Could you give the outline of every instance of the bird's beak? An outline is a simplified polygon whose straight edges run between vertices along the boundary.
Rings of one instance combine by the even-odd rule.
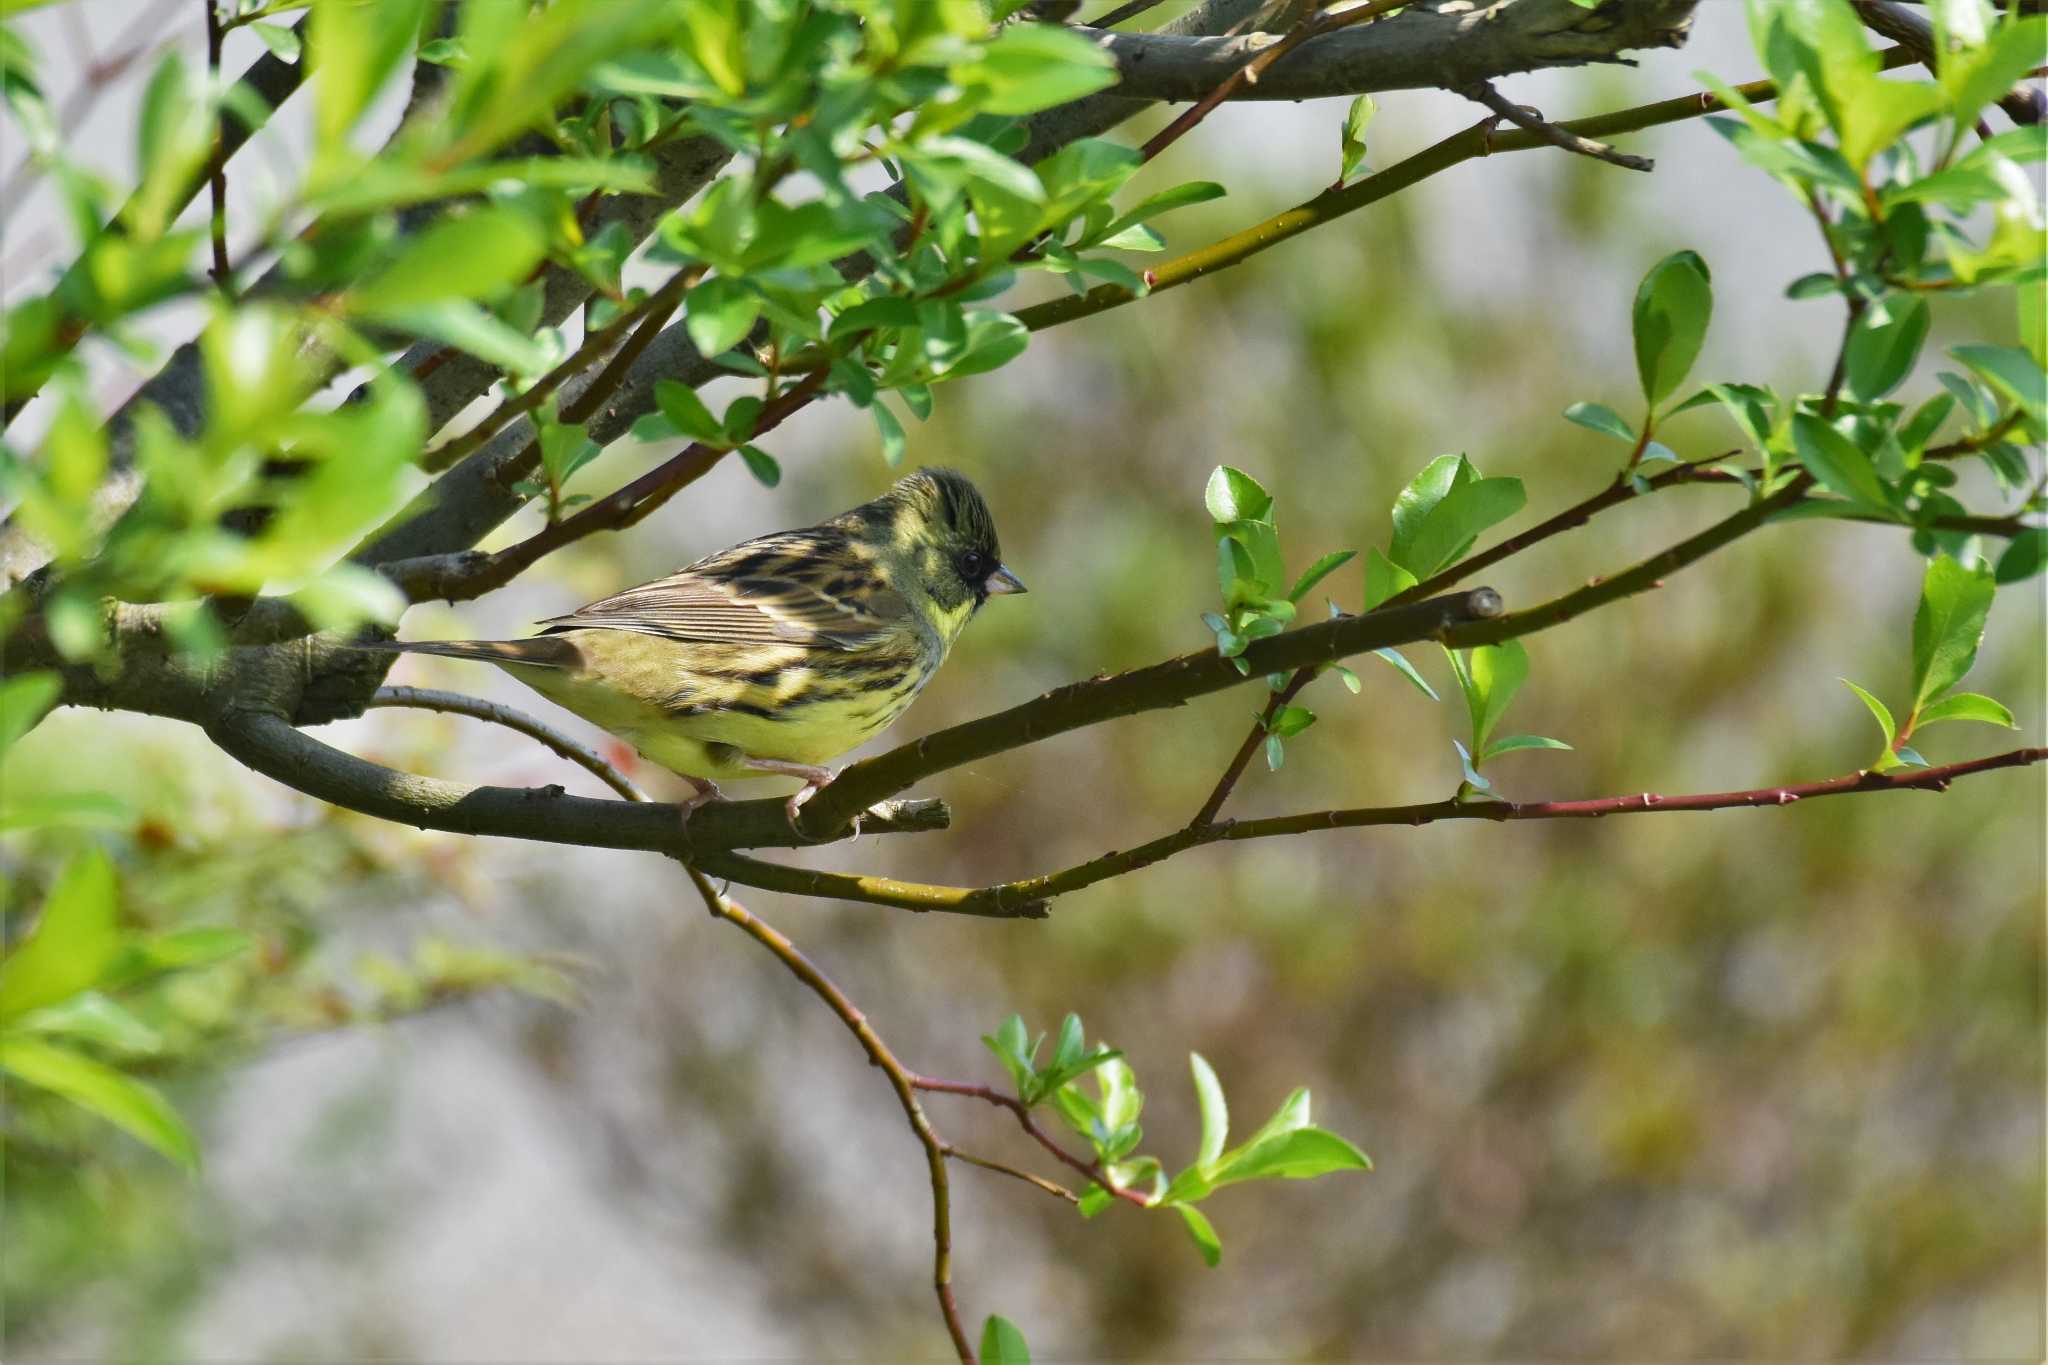
[[[1007,567],[1000,564],[985,580],[984,589],[989,596],[1026,593],[1028,589],[1016,575]]]

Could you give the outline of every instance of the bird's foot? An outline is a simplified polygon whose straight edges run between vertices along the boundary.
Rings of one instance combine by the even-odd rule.
[[[787,799],[785,806],[787,818],[792,830],[801,833],[798,822],[802,806],[836,777],[836,771],[827,767],[751,757],[747,762],[749,767],[756,771],[803,778],[805,785]],[[857,836],[859,826],[857,819],[854,828]]]
[[[707,780],[685,776],[685,780],[694,788],[693,794],[679,804],[680,824],[686,829],[693,813],[699,808],[709,803],[727,799],[715,784]]]

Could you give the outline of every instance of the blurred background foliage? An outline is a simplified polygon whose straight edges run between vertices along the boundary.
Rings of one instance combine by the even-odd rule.
[[[962,1307],[1029,1322],[1038,1358],[2038,1357],[2043,1350],[2043,775],[2029,769],[1917,793],[1697,816],[1351,832],[1200,851],[1061,902],[1046,923],[986,922],[748,895],[829,969],[912,1067],[950,1078],[1000,1080],[976,1038],[1013,1010],[1043,1028],[1071,1008],[1129,1057],[1148,1093],[1150,1147],[1191,1151],[1197,1122],[1181,1054],[1199,1048],[1249,1115],[1305,1079],[1324,1122],[1371,1152],[1375,1173],[1216,1197],[1226,1257],[1206,1271],[1173,1221],[1109,1214],[1092,1223],[1012,1182],[955,1170]],[[87,843],[112,852],[130,928],[236,927],[256,951],[154,984],[129,1004],[159,1037],[150,1075],[201,1133],[206,1163],[193,1177],[108,1129],[10,1090],[0,1270],[10,1359],[905,1359],[932,1356],[923,1173],[895,1106],[840,1028],[772,962],[710,926],[661,859],[413,833],[326,808],[250,776],[181,726],[71,711],[51,717],[6,758],[8,789],[117,791],[130,813],[0,845],[9,904],[35,904],[63,859]],[[1382,543],[1393,492],[1445,450],[1530,482],[1533,518],[1606,483],[1615,452],[1557,414],[1575,398],[1629,405],[1628,297],[1651,261],[1689,245],[1715,268],[1717,316],[1698,373],[1817,388],[1839,325],[1834,305],[1783,299],[1783,285],[1826,262],[1802,211],[1701,125],[1632,139],[1661,164],[1647,177],[1548,152],[1474,164],[1201,284],[1040,337],[1014,367],[948,387],[908,458],[961,467],[987,492],[1031,596],[985,614],[897,735],[929,731],[1070,680],[1203,646],[1216,586],[1200,488],[1217,462],[1262,478],[1297,554]],[[1569,740],[1573,753],[1505,757],[1490,774],[1519,799],[1715,789],[1832,776],[1869,760],[1870,720],[1836,675],[1902,689],[1921,565],[1899,530],[1829,521],[1762,533],[1645,596],[1535,639],[1516,727]],[[1251,719],[1249,689],[1045,742],[927,784],[954,804],[955,831],[804,855],[819,864],[968,884],[1030,874],[1184,823]],[[630,536],[582,542],[485,601],[412,612],[408,635],[503,633],[749,533],[835,513],[888,479],[871,423],[838,405],[777,433],[778,490],[725,467]],[[1441,660],[1413,651],[1443,704],[1368,660],[1360,697],[1317,682],[1318,728],[1241,785],[1238,814],[1441,798],[1456,784],[1460,715]],[[1343,105],[1224,109],[1147,176],[1224,180],[1233,197],[1185,211],[1168,239],[1193,245],[1329,181]],[[384,713],[324,733],[379,762],[476,781],[597,786],[517,737],[446,718]],[[1704,487],[1620,510],[1488,579],[1520,605],[1661,548],[1730,504]],[[1558,117],[1684,91],[1695,68],[1746,79],[1753,63],[1735,6],[1706,6],[1693,45],[1630,70],[1531,78],[1509,93]],[[2014,703],[2025,743],[2042,743],[2044,627],[2038,583],[2000,595],[1972,687]],[[1378,165],[1472,117],[1447,95],[1383,96],[1368,161]],[[1929,355],[1962,338],[2011,339],[2002,301],[1938,302]],[[1031,1159],[1006,1116],[961,1102],[941,1122],[965,1146]],[[485,669],[408,659],[394,679],[521,699]],[[1659,433],[1687,458],[1737,444],[1716,413]],[[1990,751],[1986,732],[1950,726],[1922,749],[1937,764]],[[645,462],[615,449],[586,478],[599,487]],[[1357,608],[1351,571],[1327,590]]]

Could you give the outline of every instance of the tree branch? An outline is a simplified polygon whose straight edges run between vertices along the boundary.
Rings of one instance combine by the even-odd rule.
[[[2027,766],[2048,760],[2048,747],[2018,749],[1972,761],[1906,773],[1859,772],[1821,782],[1739,791],[1671,796],[1646,793],[1589,800],[1528,803],[1450,800],[1409,805],[1333,810],[1185,828],[1127,851],[1113,852],[1056,873],[988,887],[982,893],[995,908],[1015,899],[1050,899],[1150,866],[1186,850],[1212,843],[1308,833],[1321,830],[1383,826],[1415,826],[1448,821],[1511,821],[1602,818],[1608,816],[1790,805],[1803,800],[1856,793],[1919,790],[1942,792],[1957,778],[1998,769]]]
[[[797,868],[728,852],[696,855],[695,863],[709,874],[745,885],[784,893],[889,906],[919,912],[949,912],[999,918],[1044,918],[1048,910],[1042,901],[1020,901],[997,908],[987,906],[975,889],[905,882],[889,878]]]
[[[1059,297],[1018,310],[1015,316],[1033,332],[1114,309],[1240,263],[1284,241],[1387,198],[1431,176],[1475,157],[1551,146],[1550,141],[1524,129],[1496,135],[1490,119],[1445,138],[1386,169],[1345,186],[1333,188],[1231,236],[1166,262],[1148,272],[1148,288],[1142,296],[1118,285],[1101,285],[1084,294]],[[1558,124],[1567,134],[1600,139],[1722,111],[1727,108],[1716,95],[1702,92]],[[1777,90],[1771,81],[1756,81],[1734,88],[1753,104],[1776,98]],[[1886,69],[1912,60],[1906,50],[1894,48],[1880,56]]]
[[[297,729],[279,715],[243,712],[216,719],[206,726],[215,745],[254,770],[331,804],[418,828],[594,847],[641,850],[690,859],[738,847],[791,847],[809,843],[790,829],[782,800],[770,799],[711,803],[694,810],[686,828],[677,806],[567,796],[558,786],[529,789],[463,785],[396,771],[340,751]],[[947,828],[951,817],[942,801],[907,801],[886,805],[862,818],[863,833],[920,832]]]
[[[1016,707],[946,729],[852,765],[802,807],[798,824],[801,835],[829,836],[844,828],[863,808],[935,773],[1072,730],[1126,715],[1168,707],[1269,674],[1380,648],[1447,636],[1500,614],[1500,597],[1490,589],[1482,588],[1404,607],[1331,620],[1256,641],[1244,651],[1245,674],[1211,648],[1135,671],[1069,684]]]
[[[912,1073],[904,1068],[873,1028],[860,1008],[781,932],[718,892],[701,870],[685,867],[712,917],[735,925],[777,957],[799,981],[819,997],[852,1033],[870,1062],[885,1073],[909,1124],[925,1152],[933,1203],[933,1285],[943,1319],[962,1365],[975,1365],[975,1356],[960,1317],[951,1282],[950,1184],[945,1162],[951,1147],[937,1136],[918,1101]]]
[[[1326,10],[1304,18],[1281,39],[1258,50],[1142,147],[1139,160],[1148,162],[1189,131],[1225,100],[1241,95],[1247,87],[1256,85],[1268,69],[1304,44],[1337,29],[1361,23],[1411,0],[1371,0],[1355,8],[1337,14]]]
[[[1623,51],[1683,45],[1697,0],[1621,0],[1591,10],[1566,0],[1483,0],[1473,4],[1432,8],[1416,4],[1391,19],[1316,36],[1276,61],[1253,82],[1230,92],[1237,99],[1296,100],[1402,89],[1449,88],[1541,68],[1618,61]],[[1266,32],[1219,38],[1078,30],[1088,34],[1118,65],[1120,95],[1174,101],[1201,100],[1265,49],[1287,40]]]

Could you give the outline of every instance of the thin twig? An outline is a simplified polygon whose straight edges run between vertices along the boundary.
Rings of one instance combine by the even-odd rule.
[[[379,687],[368,703],[369,707],[409,708],[459,715],[500,725],[537,740],[558,755],[586,769],[628,801],[647,802],[652,799],[617,768],[593,750],[545,722],[503,704],[448,691],[400,686]]]
[[[1150,1203],[1142,1193],[1116,1185],[1098,1160],[1084,1160],[1075,1156],[1041,1127],[1022,1100],[985,1085],[950,1081],[914,1074],[909,1078],[915,1089],[978,1099],[1011,1112],[1025,1132],[1054,1157],[1120,1199],[1149,1209]]]
[[[946,1163],[949,1146],[936,1134],[917,1100],[914,1074],[904,1068],[849,997],[782,933],[718,891],[700,869],[684,865],[712,917],[734,924],[776,956],[803,984],[824,1001],[854,1035],[871,1062],[885,1073],[913,1132],[925,1150],[933,1203],[934,1290],[957,1355],[963,1365],[976,1365],[975,1356],[960,1317],[951,1282],[950,1186]]]
[[[209,180],[211,195],[210,231],[212,264],[210,274],[218,290],[232,302],[233,298],[232,272],[227,248],[227,180],[224,155],[213,160]],[[202,0],[205,17],[210,88],[218,88],[223,33],[215,0]],[[216,112],[216,149],[224,146],[227,134],[225,107]]]
[[[1981,759],[1908,773],[1859,772],[1821,782],[1739,791],[1669,796],[1646,793],[1590,800],[1529,803],[1449,800],[1421,804],[1333,810],[1185,828],[1129,850],[1114,852],[1056,873],[989,887],[984,893],[997,904],[1011,897],[1052,898],[1150,866],[1185,850],[1213,843],[1299,834],[1322,830],[1384,826],[1416,826],[1449,821],[1505,822],[1556,819],[1587,819],[1618,815],[1693,812],[1742,807],[1784,807],[1804,800],[1858,793],[1920,790],[1943,791],[1957,778],[1998,769],[2027,766],[2048,760],[2048,748],[2023,748]]]
[[[1368,3],[1341,13],[1322,12],[1303,19],[1284,37],[1261,49],[1141,147],[1140,160],[1147,163],[1193,128],[1243,86],[1255,84],[1264,70],[1312,39],[1370,19],[1414,0],[1372,0]]]
[[[952,1159],[1015,1178],[1056,1197],[1075,1204],[1080,1202],[1079,1196],[1067,1188],[1028,1171],[998,1161],[978,1156],[948,1144],[944,1148],[944,1154]]]
[[[1128,2],[1087,23],[1084,27],[1099,29],[1110,29],[1140,15],[1162,3],[1162,0],[1128,0]]]
[[[1241,263],[1278,244],[1382,200],[1440,172],[1479,156],[1546,147],[1549,142],[1523,129],[1495,136],[1490,119],[1451,135],[1384,170],[1317,196],[1234,234],[1153,268],[1142,293],[1114,284],[1101,285],[1081,295],[1068,295],[1019,309],[1014,316],[1033,332],[1114,309]],[[1719,112],[1727,107],[1717,95],[1701,92],[1558,124],[1573,134],[1594,138],[1634,132]],[[1776,85],[1768,80],[1734,87],[1751,104],[1777,98]],[[1893,48],[1879,56],[1884,68],[1896,67],[1912,60],[1905,48]]]
[[[1490,108],[1502,118],[1562,149],[1624,168],[1642,172],[1654,171],[1653,159],[1620,152],[1607,144],[1580,135],[1542,118],[1540,112],[1508,100],[1489,82],[1479,82],[1458,88],[1456,93]]]

